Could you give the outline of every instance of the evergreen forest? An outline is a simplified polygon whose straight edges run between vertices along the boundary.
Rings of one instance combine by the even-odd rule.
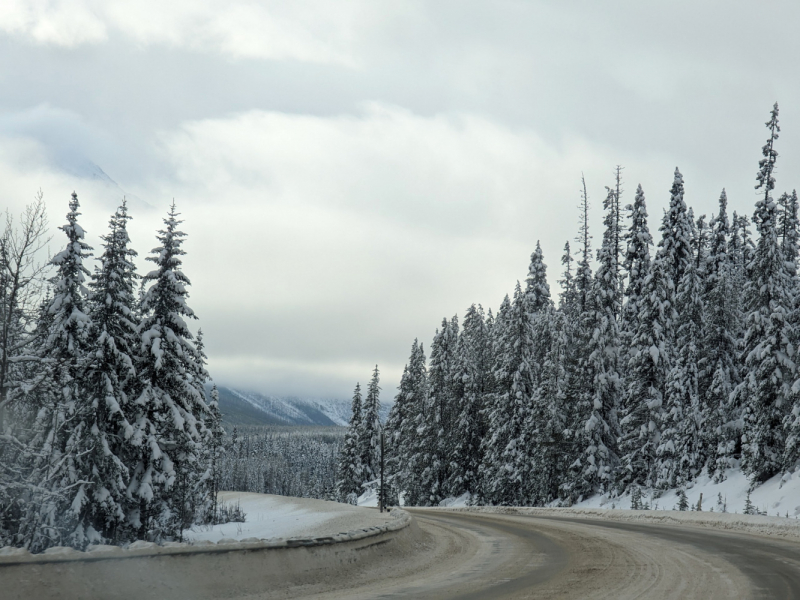
[[[233,426],[230,435],[226,435],[219,454],[220,475],[219,484],[222,490],[239,491],[328,500],[334,500],[337,474],[337,463],[346,429],[338,426],[312,427],[284,426]]]
[[[0,546],[11,545],[38,552],[57,545],[82,549],[95,544],[122,544],[137,540],[159,541],[180,539],[182,530],[193,523],[214,521],[220,473],[219,455],[222,433],[216,391],[207,387],[209,381],[201,331],[193,335],[186,322],[197,318],[187,302],[190,281],[181,270],[184,238],[174,201],[157,235],[157,245],[146,258],[154,269],[143,276],[137,274],[127,227],[130,218],[124,201],[111,218],[92,271],[89,260],[92,255],[79,220],[79,198],[73,193],[57,245],[62,248],[51,259],[45,256],[50,237],[41,193],[16,222],[8,213],[0,242]]]
[[[638,185],[632,203],[622,203],[622,168],[617,166],[613,183],[605,189],[602,241],[594,253],[589,230],[589,199],[583,182],[576,251],[566,242],[561,260],[558,298],[551,295],[543,253],[537,243],[524,284],[517,283],[512,295],[504,298],[496,313],[472,304],[462,320],[444,318],[427,352],[415,339],[386,427],[386,463],[393,495],[401,494],[406,505],[430,506],[466,494],[478,505],[570,505],[597,494],[621,494],[684,488],[703,473],[720,482],[732,468],[742,468],[754,486],[775,476],[791,474],[800,466],[800,285],[798,274],[798,192],[776,190],[777,141],[780,133],[777,102],[766,125],[768,133],[756,174],[756,202],[752,217],[729,212],[724,188],[712,218],[696,216],[686,202],[684,178],[677,167],[655,241],[648,218],[645,191]],[[371,418],[377,368],[364,407],[358,387],[353,398],[353,419],[340,456],[339,499],[350,502],[375,480],[375,433]]]

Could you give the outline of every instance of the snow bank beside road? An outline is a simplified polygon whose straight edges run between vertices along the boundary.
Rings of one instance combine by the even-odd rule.
[[[720,512],[722,507],[718,505],[718,500],[721,495],[727,513],[743,513],[750,484],[745,474],[737,469],[731,469],[726,474],[726,480],[720,483],[716,483],[704,474],[685,488],[690,506],[696,506],[701,494],[703,495],[702,510]],[[788,516],[793,519],[800,516],[800,471],[784,479],[778,475],[751,490],[750,499],[756,509],[771,516]],[[631,507],[630,493],[620,497],[596,495],[574,506],[584,508],[611,508],[626,509]],[[669,490],[656,497],[647,490],[642,489],[643,501],[648,503],[650,507],[668,511],[678,505],[678,490]]]
[[[631,493],[620,496],[596,495],[569,508],[497,507],[469,507],[469,495],[443,500],[441,508],[481,512],[588,518],[645,523],[656,523],[697,526],[733,530],[800,541],[800,471],[784,478],[777,476],[750,490],[750,482],[738,468],[727,471],[725,481],[716,483],[704,474],[685,488],[689,505],[696,508],[702,494],[702,511],[677,511],[679,490],[653,493],[649,490],[642,490],[642,499],[652,510],[631,510]],[[761,515],[744,515],[744,511],[749,489],[751,504]]]
[[[252,511],[239,531],[231,532],[234,537],[250,536],[239,540],[222,538],[215,543],[204,538],[190,543],[167,542],[161,545],[139,541],[126,548],[99,546],[83,553],[66,547],[33,556],[25,550],[6,548],[0,549],[0,586],[4,600],[105,600],[111,596],[128,599],[167,598],[174,600],[212,600],[236,597],[278,598],[307,596],[330,589],[333,581],[340,587],[347,585],[364,570],[384,569],[385,573],[420,547],[420,529],[407,513],[398,509],[385,513],[322,501],[243,493],[241,504]],[[282,534],[293,537],[258,539],[253,533],[264,535]],[[222,497],[229,500],[238,496],[226,494]],[[313,513],[322,513],[326,517],[322,520]]]
[[[462,508],[442,508],[434,509],[444,511],[528,515],[533,516],[609,520],[642,524],[653,524],[687,526],[708,528],[775,537],[800,542],[800,519],[712,512],[622,510],[574,507],[570,508],[497,507],[475,506]]]
[[[269,539],[281,538],[333,536],[340,532],[382,526],[390,519],[389,514],[341,503],[309,499],[243,492],[220,492],[218,501],[230,505],[239,504],[246,515],[244,523],[229,523],[212,526],[197,526],[184,531],[184,539],[189,542],[206,541],[217,542],[223,539],[242,540],[250,538]]]

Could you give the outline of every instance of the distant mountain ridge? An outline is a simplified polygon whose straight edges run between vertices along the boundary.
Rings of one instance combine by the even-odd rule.
[[[232,424],[262,425],[329,426],[347,426],[351,416],[351,399],[282,397],[272,396],[226,387],[219,387],[220,401],[220,409],[225,421]],[[382,402],[381,419],[385,421],[392,403]]]
[[[92,199],[97,202],[107,210],[112,211],[121,203],[122,199],[126,199],[130,211],[137,213],[153,211],[155,207],[133,194],[127,192],[98,165],[90,160],[82,159],[60,163],[60,169],[67,174],[82,180],[82,187],[78,192],[79,196],[83,196]]]

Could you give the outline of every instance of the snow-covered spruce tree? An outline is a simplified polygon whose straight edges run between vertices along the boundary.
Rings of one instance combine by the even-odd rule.
[[[215,508],[217,503],[216,497],[212,498],[212,489],[216,489],[215,484],[211,479],[212,475],[212,455],[215,436],[224,435],[218,408],[218,394],[216,399],[217,403],[214,408],[214,399],[210,393],[207,384],[211,381],[207,368],[207,357],[205,350],[203,331],[199,328],[194,342],[195,350],[194,360],[190,364],[190,369],[187,374],[187,382],[195,391],[197,397],[202,398],[207,409],[202,417],[204,422],[200,432],[202,437],[200,449],[200,459],[197,464],[194,476],[196,490],[187,497],[187,514],[202,522],[207,522],[209,518],[216,518]]]
[[[388,456],[386,467],[393,479],[393,487],[403,494],[406,505],[418,505],[421,501],[417,476],[424,468],[424,464],[415,464],[421,457],[418,451],[420,440],[417,430],[424,425],[424,416],[427,398],[427,372],[423,346],[415,338],[411,351],[409,362],[405,367],[394,403],[387,419],[386,428],[386,439]]]
[[[739,313],[742,314],[744,305],[742,299],[746,276],[747,265],[752,254],[746,247],[743,232],[747,237],[747,218],[738,216],[735,210],[732,215],[728,247],[728,258],[732,291],[732,298]],[[733,332],[737,340],[743,339],[744,331],[741,329]],[[737,324],[743,328],[743,319]]]
[[[757,189],[763,189],[763,195],[757,202],[753,220],[759,235],[752,260],[748,266],[750,277],[745,288],[747,316],[743,355],[748,374],[735,392],[744,398],[744,430],[742,440],[742,468],[753,482],[763,482],[781,471],[784,463],[785,441],[784,421],[790,408],[790,387],[795,369],[791,342],[793,337],[788,320],[790,301],[790,273],[778,239],[777,222],[777,205],[769,193],[774,187],[773,171],[777,155],[773,142],[778,138],[778,108],[776,103],[767,126],[771,134],[763,150],[764,159],[760,160]]]
[[[752,233],[750,230],[750,219],[744,215],[740,215],[738,222],[738,229],[740,241],[740,248],[736,258],[740,258],[740,263],[743,274],[743,278],[747,280],[747,270],[755,254],[756,243],[754,242]]]
[[[698,258],[687,265],[679,284],[676,296],[676,305],[678,314],[674,361],[667,378],[664,410],[662,414],[661,437],[657,450],[656,487],[666,489],[684,485],[695,478],[703,466],[702,445],[702,433],[704,426],[704,415],[700,405],[698,386],[698,360],[701,353],[700,347],[703,316],[703,291]],[[698,237],[697,246],[698,257],[702,254]]]
[[[420,474],[424,473],[430,464],[430,444],[425,435],[430,429],[428,420],[432,414],[428,397],[428,374],[423,347],[421,343],[414,358],[409,364],[409,373],[414,384],[412,388],[414,396],[410,404],[412,413],[407,425],[410,438],[413,442],[408,449],[408,463],[405,467],[406,478],[405,493],[406,503],[413,505],[427,504],[429,497],[426,490],[421,484]]]
[[[706,223],[706,215],[701,215],[695,222],[693,243],[695,267],[702,280],[705,280],[708,271],[707,266],[709,258],[709,245],[712,232],[709,224]]]
[[[67,245],[50,261],[57,271],[52,280],[53,297],[48,308],[48,330],[41,353],[47,372],[47,379],[42,381],[35,395],[38,412],[29,444],[33,461],[29,477],[33,492],[20,526],[20,543],[34,553],[55,545],[69,545],[81,548],[89,543],[102,541],[102,535],[83,519],[82,510],[86,495],[85,484],[90,483],[82,478],[86,473],[83,438],[89,434],[94,418],[92,407],[81,390],[81,379],[88,362],[88,348],[90,321],[86,304],[87,291],[85,284],[89,272],[83,264],[91,249],[84,241],[84,231],[78,223],[79,205],[77,195],[72,193],[66,224],[59,228],[67,235]]]
[[[455,401],[457,409],[454,426],[455,430],[453,452],[451,456],[449,477],[445,485],[450,496],[459,496],[466,492],[474,494],[479,490],[479,470],[483,460],[481,440],[485,437],[486,430],[484,404],[491,362],[489,340],[482,307],[473,304],[466,312],[458,342],[454,375],[456,394]]]
[[[358,431],[359,453],[362,472],[362,483],[372,482],[380,477],[380,439],[382,428],[380,420],[380,403],[379,370],[376,364],[368,387],[362,410],[362,415]]]
[[[125,201],[110,218],[108,234],[101,236],[103,251],[89,285],[91,292],[89,307],[91,322],[88,341],[92,349],[86,365],[81,392],[88,404],[88,421],[79,425],[86,429],[80,436],[79,451],[82,456],[80,478],[84,481],[78,487],[80,498],[73,506],[85,528],[90,527],[108,541],[127,541],[132,534],[127,529],[127,499],[128,464],[133,453],[130,440],[134,431],[129,419],[133,415],[131,392],[135,383],[134,356],[138,348],[137,321],[134,311],[135,301],[134,290],[137,277],[133,260],[137,253],[129,247],[130,241],[127,231],[128,214]]]
[[[685,489],[681,488],[678,494],[678,502],[677,509],[680,511],[688,511],[689,507],[688,499],[686,494]]]
[[[565,242],[564,252],[561,259],[563,267],[562,277],[558,282],[562,290],[559,295],[559,303],[558,310],[565,314],[572,318],[576,317],[577,297],[576,284],[572,269],[572,265],[575,261],[571,254],[569,241]]]
[[[627,283],[624,290],[624,303],[620,320],[620,335],[623,348],[628,349],[638,327],[638,317],[643,300],[645,280],[650,273],[651,263],[650,251],[653,241],[647,223],[647,214],[645,196],[640,184],[637,189],[633,205],[627,205],[630,223],[628,231],[625,236],[626,248],[625,258],[623,262],[623,269],[627,275]]]
[[[729,226],[727,214],[727,197],[724,188],[719,198],[719,212],[710,222],[711,233],[706,264],[703,304],[704,308],[702,356],[699,361],[699,378],[698,387],[705,424],[702,431],[702,439],[708,473],[720,482],[724,477],[726,470],[732,467],[737,446],[736,440],[742,434],[736,424],[741,416],[731,403],[731,393],[740,380],[740,369],[737,358],[736,333],[739,329],[740,314],[738,310],[738,303],[733,296],[733,268],[729,251]]]
[[[692,263],[693,224],[684,201],[684,183],[680,171],[676,168],[670,195],[670,205],[664,215],[660,229],[661,235],[651,273],[646,280],[637,330],[628,353],[629,386],[627,390],[625,411],[626,429],[622,442],[629,457],[626,461],[638,462],[637,471],[646,464],[652,465],[642,483],[652,486],[655,482],[655,452],[660,443],[664,398],[667,374],[672,367],[676,329],[676,291],[683,274]],[[638,402],[639,416],[630,417],[631,411],[635,411],[637,403],[633,397],[639,397],[647,407],[648,414],[644,415],[644,406]],[[640,438],[633,433],[638,419]],[[632,474],[630,470],[622,478],[621,485]],[[647,434],[640,427],[646,423]]]
[[[360,384],[356,383],[352,401],[351,418],[339,456],[336,489],[336,496],[339,501],[355,505],[362,491],[361,485],[363,481],[361,463],[359,451],[359,433],[362,417],[362,397]]]
[[[786,439],[783,460],[783,466],[784,478],[786,479],[800,468],[800,399],[797,399],[795,390],[795,399],[793,405],[784,418],[784,426]]]
[[[542,482],[534,483],[534,472],[539,469],[534,451],[542,434],[549,440],[551,436],[540,428],[546,424],[538,419],[545,413],[540,411],[539,417],[534,416],[536,391],[543,386],[544,370],[548,354],[551,350],[553,330],[550,314],[554,308],[546,275],[546,268],[540,244],[537,240],[536,249],[532,255],[524,298],[528,321],[529,332],[527,338],[526,364],[529,390],[526,395],[529,399],[528,404],[519,415],[522,420],[519,447],[524,450],[517,455],[520,462],[514,470],[519,473],[523,483],[521,488],[522,498],[528,503],[532,502],[533,487],[543,487]],[[540,407],[549,403],[551,399],[543,389],[539,403]]]
[[[508,333],[507,321],[511,313],[511,301],[507,294],[501,304],[491,329],[492,380],[493,386],[486,399],[486,419],[487,433],[482,442],[483,462],[481,466],[481,486],[478,499],[480,503],[495,504],[503,503],[498,485],[503,453],[512,434],[511,407],[507,394],[502,391],[510,386],[510,376],[505,369],[506,356],[503,351]]]
[[[619,351],[619,334],[616,316],[621,311],[617,305],[619,299],[614,250],[615,222],[616,216],[609,202],[604,223],[605,227],[602,245],[598,252],[598,265],[593,288],[594,306],[587,323],[592,333],[587,347],[588,357],[585,362],[586,381],[591,381],[591,387],[582,393],[576,412],[582,421],[582,428],[576,431],[576,443],[580,453],[577,459],[570,467],[569,481],[572,485],[569,491],[571,500],[579,500],[598,492],[609,492],[614,482],[618,465],[617,442],[619,435],[618,411],[622,385],[618,369]]]
[[[544,262],[542,249],[539,241],[537,241],[536,248],[531,257],[528,274],[526,280],[526,287],[524,295],[526,309],[531,315],[547,309],[553,306],[550,293],[549,285],[547,281],[546,266]]]
[[[589,344],[594,331],[595,305],[591,264],[591,252],[588,219],[589,203],[585,180],[582,176],[579,233],[576,240],[580,245],[578,265],[575,280],[575,302],[568,314],[570,318],[567,324],[569,330],[568,335],[571,341],[566,353],[567,393],[568,401],[572,406],[564,432],[564,456],[572,467],[563,474],[559,495],[570,503],[576,500],[581,493],[576,491],[579,481],[579,469],[584,449],[582,438],[589,408],[592,404],[593,372],[589,365]]]
[[[752,260],[755,250],[749,226],[750,219],[744,216],[739,216],[734,210],[731,222],[731,230],[728,247],[728,254],[730,271],[731,293],[730,303],[737,319],[729,325],[737,346],[736,364],[739,369],[740,379],[744,377],[745,371],[742,352],[746,330],[745,320],[746,316],[745,288],[748,278],[748,266]],[[742,398],[733,393],[730,397],[733,410],[739,414],[743,409]],[[741,417],[737,421],[738,429],[735,435],[737,448],[736,453],[738,457],[741,453]]]
[[[453,401],[454,396],[453,375],[455,365],[458,336],[458,320],[454,316],[451,321],[443,318],[441,330],[437,330],[432,342],[428,373],[428,399],[426,411],[425,426],[419,429],[420,434],[421,460],[425,467],[419,476],[420,492],[425,498],[424,505],[438,505],[447,495],[445,484],[449,476],[449,462],[454,448],[454,425],[455,421]]]
[[[692,242],[693,238],[693,224],[688,212],[684,199],[684,186],[683,177],[676,166],[672,188],[670,192],[670,202],[669,207],[663,218],[660,229],[662,237],[659,243],[658,253],[664,262],[669,277],[672,283],[673,294],[675,293],[685,271],[693,260]]]
[[[798,268],[798,239],[800,235],[798,220],[798,196],[795,189],[791,195],[785,194],[781,214],[780,228],[782,234],[781,245],[785,258],[791,281],[789,293],[791,297],[792,307],[790,317],[790,325],[794,335],[794,348],[798,348],[800,332],[800,285],[797,278]],[[793,405],[784,419],[784,426],[786,437],[786,443],[783,462],[783,471],[787,476],[797,470],[800,465],[800,384],[796,381],[792,389]]]
[[[528,314],[532,330],[530,336],[530,351],[531,373],[534,387],[541,376],[540,367],[549,348],[549,341],[546,337],[549,330],[546,318],[539,319],[539,315],[545,315],[553,306],[546,271],[543,254],[539,241],[537,241],[536,248],[531,257],[524,296],[526,309]]]
[[[385,425],[385,466],[386,474],[394,487],[400,487],[403,479],[402,469],[408,464],[407,455],[407,448],[413,444],[413,435],[406,437],[402,435],[403,426],[410,417],[409,413],[411,408],[406,398],[411,396],[410,390],[409,367],[407,363],[404,367],[397,393],[395,400],[388,414]],[[412,346],[412,357],[419,343],[416,338]]]
[[[655,452],[660,436],[660,423],[667,369],[666,358],[666,316],[664,309],[668,285],[663,259],[656,258],[656,265],[651,265],[650,252],[652,240],[647,223],[645,195],[639,186],[634,204],[631,208],[627,255],[625,265],[629,278],[626,290],[627,302],[623,310],[623,329],[627,345],[627,382],[622,399],[620,424],[621,434],[619,445],[621,467],[618,477],[618,488],[621,493],[630,485],[652,487],[654,470]]]
[[[132,439],[137,448],[135,460],[132,464],[128,491],[134,503],[129,518],[140,539],[159,539],[178,536],[193,518],[190,509],[203,501],[196,496],[204,491],[201,481],[202,473],[202,445],[207,442],[206,422],[209,409],[204,396],[199,390],[196,372],[199,359],[185,319],[197,317],[186,302],[190,282],[181,269],[185,234],[179,230],[178,214],[174,202],[157,237],[160,245],[147,257],[157,268],[144,276],[143,281],[148,285],[141,307],[143,316],[139,328],[140,345],[137,360],[138,391],[131,420],[135,430]]]
[[[797,274],[798,244],[800,241],[800,223],[798,220],[798,196],[795,189],[791,194],[785,193],[780,197],[778,202],[779,206],[778,227],[781,243],[790,273],[793,277]]]
[[[533,392],[532,405],[524,428],[531,441],[530,467],[525,487],[525,496],[532,505],[543,505],[557,499],[562,475],[569,465],[564,449],[564,432],[567,421],[567,392],[568,388],[567,353],[570,343],[567,315],[549,308],[537,318],[548,330],[544,338],[549,343],[541,369],[540,379]]]
[[[205,460],[207,467],[206,487],[208,491],[208,505],[204,520],[208,523],[217,523],[219,510],[218,503],[218,494],[221,490],[223,453],[224,453],[223,440],[225,433],[222,423],[222,416],[219,406],[219,392],[215,383],[211,389],[208,402],[209,412],[207,418],[206,428],[209,433],[209,440],[205,450]]]
[[[496,387],[492,409],[488,416],[488,429],[493,448],[487,459],[492,461],[487,467],[490,480],[486,489],[493,503],[503,505],[522,505],[526,503],[525,481],[530,468],[530,448],[525,446],[523,431],[530,411],[533,388],[533,379],[531,371],[531,359],[532,339],[531,315],[527,310],[525,297],[520,286],[517,282],[513,302],[504,310],[502,327],[495,340],[495,372]]]

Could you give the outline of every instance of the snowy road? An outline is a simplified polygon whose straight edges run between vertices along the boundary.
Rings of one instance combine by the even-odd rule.
[[[653,599],[724,600],[744,598],[800,599],[800,543],[789,518],[782,528],[770,528],[770,536],[704,527],[676,525],[674,520],[691,513],[638,514],[620,511],[597,514],[589,513],[529,514],[504,514],[436,509],[411,509],[414,519],[404,527],[336,544],[271,548],[241,548],[229,544],[147,550],[126,557],[124,551],[93,557],[45,557],[0,565],[0,598],[28,599],[213,600],[221,599],[264,600],[297,598],[321,600],[396,598],[459,600],[535,598],[608,600]],[[323,503],[311,523],[303,516],[314,508],[312,500],[285,499],[282,514],[289,527],[296,528],[295,517],[318,533],[321,527],[361,524],[384,517],[376,511]],[[716,519],[733,526],[746,526],[754,517],[738,522],[735,516],[704,515],[705,522]],[[254,519],[243,525],[274,533],[275,524],[268,519]],[[258,503],[276,504],[274,497],[248,498],[251,518],[257,515]],[[619,521],[620,516],[642,516],[659,519],[662,523]],[[499,509],[528,511],[541,509]]]
[[[393,563],[390,568],[370,570],[350,578],[348,586],[310,597],[328,600],[350,598],[426,598],[449,599],[522,598],[661,599],[800,598],[800,543],[757,536],[685,527],[590,521],[582,519],[460,513],[412,510],[424,533],[430,534],[427,560],[421,558],[425,551],[412,557],[411,564]]]

